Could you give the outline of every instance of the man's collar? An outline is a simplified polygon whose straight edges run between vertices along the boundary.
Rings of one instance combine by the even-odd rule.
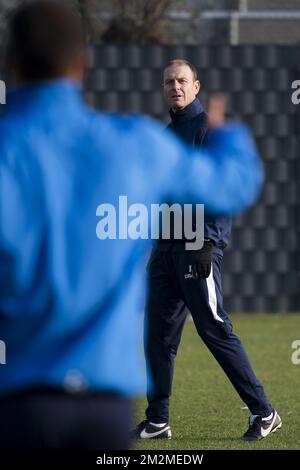
[[[175,112],[171,109],[170,110],[170,116],[173,123],[182,123],[192,119],[196,116],[204,112],[204,109],[199,99],[195,98],[191,103],[184,108],[179,110]]]

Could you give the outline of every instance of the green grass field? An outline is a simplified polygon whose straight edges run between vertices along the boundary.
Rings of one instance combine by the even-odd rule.
[[[234,330],[241,338],[247,350],[257,375],[263,384],[270,399],[283,420],[283,427],[262,441],[255,443],[244,443],[238,440],[246,429],[249,413],[221,369],[197,335],[192,321],[186,322],[183,338],[177,356],[173,389],[171,400],[171,417],[170,422],[173,436],[171,440],[138,440],[134,448],[144,450],[231,449],[300,449],[300,365],[294,365],[291,361],[292,350],[291,345],[295,339],[300,340],[300,314],[278,315],[256,315],[232,315]],[[136,414],[137,423],[144,418],[145,400],[138,400]]]

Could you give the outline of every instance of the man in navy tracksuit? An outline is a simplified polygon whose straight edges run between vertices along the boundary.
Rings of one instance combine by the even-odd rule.
[[[205,215],[204,224],[204,244],[201,250],[187,252],[185,240],[160,240],[153,251],[147,268],[148,280],[148,296],[145,319],[145,352],[148,375],[152,377],[152,384],[148,383],[146,419],[139,424],[134,432],[134,436],[140,438],[171,438],[171,430],[169,424],[169,401],[172,386],[174,362],[188,310],[190,311],[199,335],[223,369],[243,401],[247,404],[252,414],[260,418],[250,418],[250,427],[242,438],[246,440],[258,440],[281,426],[281,420],[269,402],[260,383],[254,373],[246,353],[240,340],[232,331],[232,324],[223,307],[221,279],[221,266],[224,249],[227,245],[231,229],[231,217],[214,217]],[[168,127],[189,144],[203,147],[208,140],[208,117],[196,95],[200,88],[196,69],[188,61],[176,60],[169,63],[164,72],[164,96],[170,108],[171,122]],[[258,421],[268,431],[258,432]]]

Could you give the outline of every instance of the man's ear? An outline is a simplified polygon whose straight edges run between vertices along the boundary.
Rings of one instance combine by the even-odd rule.
[[[199,92],[201,88],[201,85],[199,80],[196,80],[194,83],[195,94],[196,96]]]
[[[74,58],[68,69],[67,74],[70,78],[76,79],[82,81],[83,79],[89,63],[88,51],[87,50],[83,48],[83,49],[79,50],[75,57]]]

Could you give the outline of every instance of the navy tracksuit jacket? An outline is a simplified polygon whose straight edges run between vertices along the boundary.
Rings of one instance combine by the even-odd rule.
[[[148,405],[145,416],[152,422],[161,423],[169,420],[169,401],[172,387],[174,363],[187,313],[191,312],[198,334],[221,366],[243,401],[247,404],[252,414],[267,416],[271,414],[272,408],[265,394],[262,386],[255,375],[241,341],[232,331],[232,324],[223,306],[221,279],[221,266],[223,249],[227,246],[231,228],[231,217],[209,217],[205,216],[204,237],[214,241],[212,269],[208,278],[201,280],[193,280],[189,274],[193,252],[185,250],[185,243],[177,240],[173,241],[160,240],[152,253],[147,267],[148,291],[145,319],[145,351],[147,371],[149,377],[147,393]],[[176,112],[170,111],[171,123],[168,127],[174,130],[176,134],[191,145],[204,145],[207,138],[207,116],[200,102],[197,98],[184,109]]]

